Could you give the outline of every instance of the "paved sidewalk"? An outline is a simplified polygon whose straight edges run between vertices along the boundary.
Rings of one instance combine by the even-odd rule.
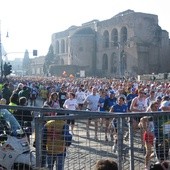
[[[113,142],[111,142],[110,137],[108,142],[105,141],[105,134],[103,129],[102,131],[102,129],[98,131],[98,136],[99,140],[94,140],[94,126],[93,121],[90,130],[90,138],[87,138],[86,133],[86,120],[76,120],[76,122],[74,132],[72,145],[68,148],[68,150],[65,163],[65,170],[92,170],[97,160],[106,158],[107,159],[112,159],[116,161],[117,161],[117,154],[112,151]],[[140,170],[144,169],[144,153],[141,149],[140,146],[140,138],[138,134],[134,137],[135,146],[134,151],[135,149],[134,158],[135,166],[135,170]],[[128,144],[129,143],[124,141],[124,147],[122,160],[122,164],[123,170],[128,170],[130,166],[129,157],[129,153]],[[42,102],[39,98],[37,101],[37,105],[38,107],[42,107]]]

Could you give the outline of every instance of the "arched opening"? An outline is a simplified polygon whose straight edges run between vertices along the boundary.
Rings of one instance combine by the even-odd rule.
[[[120,55],[120,73],[123,77],[125,73],[125,72],[127,69],[127,57],[124,51],[122,49],[122,51]]]
[[[103,46],[104,48],[108,48],[109,46],[109,32],[106,30],[105,29],[103,36]]]
[[[112,46],[118,46],[118,32],[116,28],[114,28],[111,33],[111,40],[112,44],[111,42]]]
[[[108,58],[107,54],[104,54],[103,56],[102,65],[102,69],[103,71],[107,71],[108,69]]]
[[[117,71],[117,58],[115,53],[112,53],[110,60],[110,66],[111,64],[110,71],[112,73],[116,73]]]
[[[121,43],[127,42],[127,28],[126,27],[122,27],[121,29],[120,38]]]

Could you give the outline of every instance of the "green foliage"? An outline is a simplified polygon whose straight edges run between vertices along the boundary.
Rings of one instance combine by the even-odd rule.
[[[3,71],[5,78],[8,74],[9,76],[12,72],[12,65],[10,63],[6,63],[5,61],[4,66],[4,73]]]

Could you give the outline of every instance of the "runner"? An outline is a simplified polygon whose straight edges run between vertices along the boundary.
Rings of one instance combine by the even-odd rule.
[[[100,97],[97,93],[97,88],[93,87],[92,90],[92,94],[88,95],[85,100],[84,103],[85,106],[87,106],[87,110],[90,111],[98,111],[98,102]],[[97,132],[98,130],[98,119],[96,119],[94,120],[95,126],[95,140],[98,140]],[[89,128],[91,121],[91,120],[89,117],[87,124],[87,138],[88,138],[90,137]]]
[[[128,110],[127,105],[125,103],[125,98],[121,96],[121,97],[118,98],[117,103],[117,104],[112,106],[110,110],[110,112],[127,112]],[[113,130],[114,140],[113,151],[116,152],[117,150],[117,141],[118,143],[117,134],[117,126],[118,128],[117,123],[117,119],[115,118],[114,117],[111,123]]]

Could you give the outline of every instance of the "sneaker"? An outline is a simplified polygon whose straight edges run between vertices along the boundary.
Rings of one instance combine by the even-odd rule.
[[[142,152],[146,151],[145,150],[145,149],[144,145],[141,145],[140,150]]]
[[[149,165],[144,167],[144,170],[150,170],[149,166],[150,168],[150,163]]]
[[[113,152],[116,153],[117,151],[117,145],[115,143],[112,148]]]
[[[127,132],[125,135],[124,140],[127,141],[128,141],[129,137],[129,133]]]
[[[111,141],[113,141],[114,140],[113,135],[110,135]]]

